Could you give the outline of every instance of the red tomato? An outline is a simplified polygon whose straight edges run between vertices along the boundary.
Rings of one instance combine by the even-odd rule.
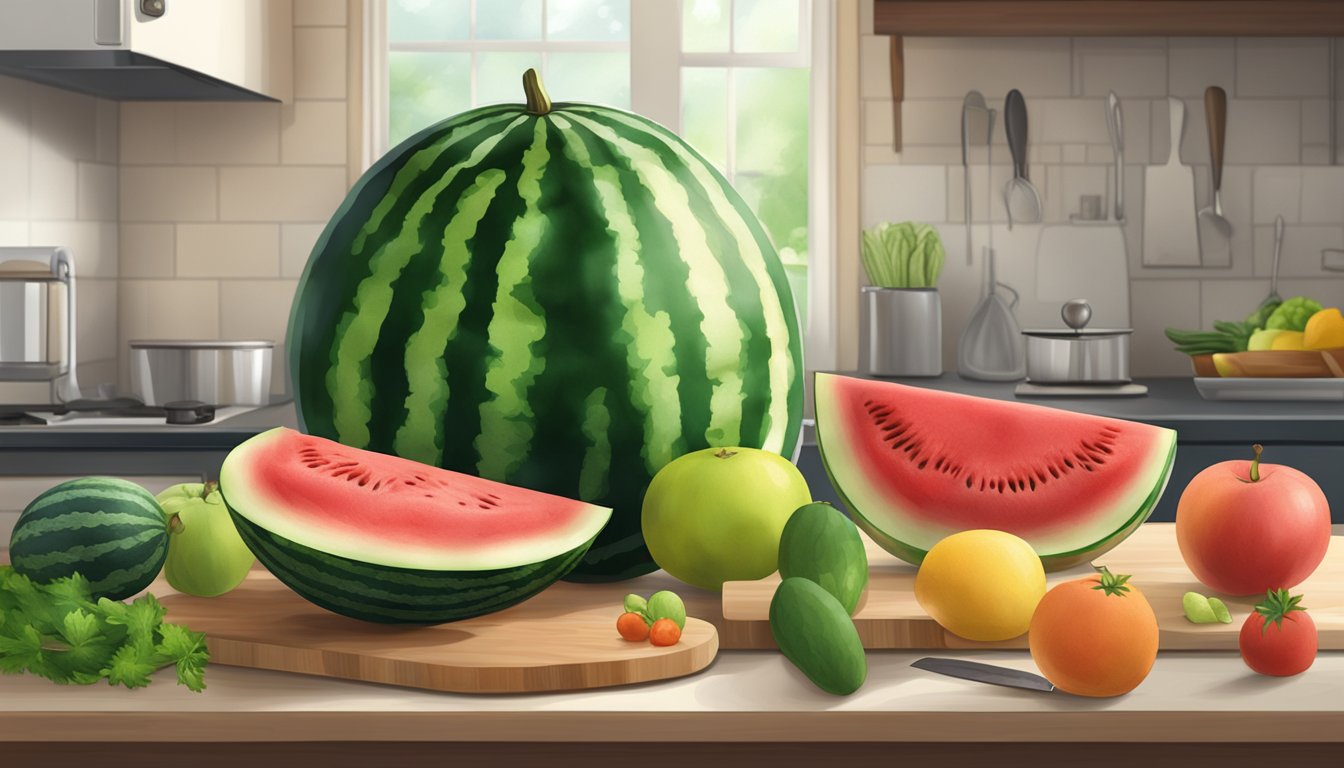
[[[1288,588],[1301,583],[1318,567],[1325,555],[1331,537],[1329,504],[1319,486],[1302,472],[1287,466],[1259,463],[1261,446],[1255,445],[1255,461],[1227,461],[1210,466],[1194,477],[1181,495],[1176,515],[1177,542],[1187,565],[1198,580],[1220,593],[1239,596],[1261,594],[1271,589]]]
[[[1243,659],[1252,670],[1263,675],[1288,676],[1299,674],[1311,666],[1317,654],[1318,644],[1317,630],[1313,620],[1297,603],[1301,600],[1301,596],[1289,597],[1286,590],[1269,591],[1267,600],[1259,604],[1243,625],[1239,637],[1239,646]]]

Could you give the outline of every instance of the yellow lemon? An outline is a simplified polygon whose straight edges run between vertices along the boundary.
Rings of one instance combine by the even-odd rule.
[[[1273,338],[1270,348],[1272,350],[1304,350],[1304,333],[1301,331],[1295,331],[1285,330]]]
[[[1035,607],[1047,591],[1043,563],[1028,543],[1015,535],[998,530],[978,529],[956,533],[937,542],[924,557],[916,577],[915,596],[923,610],[945,629],[965,639],[979,641],[997,641],[1010,639],[1027,633]]]
[[[1339,308],[1331,308],[1323,309],[1312,315],[1308,321],[1304,330],[1304,348],[1309,349],[1324,349],[1344,347],[1344,319]]]

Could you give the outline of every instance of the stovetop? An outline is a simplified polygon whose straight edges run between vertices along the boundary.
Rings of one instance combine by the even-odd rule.
[[[257,410],[259,406],[233,406],[205,407],[185,412],[179,409],[172,415],[165,407],[135,404],[93,409],[63,410],[53,406],[0,406],[0,427],[101,427],[124,426],[161,426],[188,427],[202,425],[215,425],[234,417]]]

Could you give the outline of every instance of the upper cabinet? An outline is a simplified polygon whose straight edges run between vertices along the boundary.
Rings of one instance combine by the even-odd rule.
[[[1344,34],[1344,3],[1339,0],[874,0],[875,33],[898,36],[1333,36]]]
[[[6,3],[0,23],[0,73],[95,96],[116,100],[253,100],[288,101],[292,95],[291,0],[29,0]]]

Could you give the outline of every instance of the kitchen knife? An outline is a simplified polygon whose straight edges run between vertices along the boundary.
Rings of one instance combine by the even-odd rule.
[[[1045,692],[1053,692],[1056,687],[1042,676],[1032,673],[1004,667],[956,659],[926,657],[913,662],[911,666],[928,671],[956,678],[1002,686]]]

